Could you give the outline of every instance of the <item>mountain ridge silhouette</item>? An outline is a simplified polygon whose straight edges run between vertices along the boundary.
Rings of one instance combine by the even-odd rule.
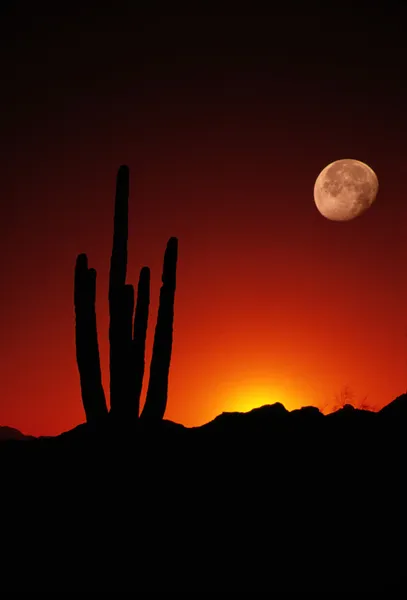
[[[394,415],[405,414],[407,395],[401,395],[391,408],[374,413],[347,407],[325,416],[313,406],[289,411],[277,404],[256,408],[247,413],[224,413],[201,427],[189,428],[164,420],[154,424],[140,423],[128,430],[107,417],[104,425],[83,424],[54,438],[44,438],[25,443],[17,441],[0,443],[2,463],[3,515],[9,515],[2,528],[10,563],[16,523],[28,538],[44,540],[37,561],[31,549],[24,561],[24,572],[36,564],[36,570],[16,587],[25,590],[103,591],[122,592],[131,590],[147,592],[182,591],[318,591],[384,591],[397,588],[406,580],[396,540],[404,540],[406,496],[402,474],[406,456],[404,439],[407,420]],[[17,566],[22,564],[23,546],[16,542]],[[137,547],[138,559],[131,552]]]
[[[196,426],[188,426],[163,418],[166,427],[175,431],[188,430],[192,431],[214,429],[218,427],[223,427],[226,423],[230,426],[238,422],[247,424],[262,419],[269,425],[273,423],[271,419],[282,419],[286,418],[302,420],[304,425],[312,419],[345,419],[349,420],[357,418],[365,420],[379,417],[392,418],[407,418],[407,394],[401,394],[377,411],[361,409],[350,404],[345,404],[337,409],[325,414],[316,406],[310,405],[291,410],[287,409],[282,403],[278,402],[267,404],[245,411],[224,411],[206,423]],[[4,441],[31,440],[52,440],[61,436],[74,435],[74,432],[87,431],[88,424],[86,422],[55,435],[41,436],[28,435],[15,428],[7,426],[0,426],[0,443]]]
[[[24,434],[18,429],[13,427],[7,426],[0,426],[0,442],[10,440],[28,440],[37,439],[36,436]]]

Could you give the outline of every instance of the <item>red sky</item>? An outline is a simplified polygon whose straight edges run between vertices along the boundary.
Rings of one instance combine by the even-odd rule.
[[[405,167],[406,161],[406,91],[402,78],[405,55],[402,14],[391,14],[372,14],[349,21],[327,14],[274,17],[153,17],[124,11],[120,17],[105,14],[41,18],[28,12],[2,15],[1,58],[4,86],[0,119],[2,152],[0,247],[2,256],[0,369],[1,373],[0,423],[37,435],[57,434],[84,421],[74,347],[73,274],[77,253],[86,252],[98,273],[97,306],[104,383],[108,392],[107,287],[112,232],[115,177],[119,164],[129,164],[131,172],[129,282],[136,283],[141,265],[152,267],[152,309],[149,340],[151,347],[165,243],[172,234],[180,238],[174,340],[167,418],[189,426],[202,424],[223,411],[243,410],[280,400],[289,409],[311,404],[332,407],[334,395],[347,383],[358,401],[365,397],[377,409],[407,389],[407,315]],[[376,203],[365,216],[348,223],[330,223],[317,212],[313,200],[313,184],[318,173],[330,161],[350,157],[369,163],[378,175],[380,187]]]

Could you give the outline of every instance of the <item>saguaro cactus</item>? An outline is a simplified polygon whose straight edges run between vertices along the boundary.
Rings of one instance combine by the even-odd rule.
[[[126,284],[128,228],[129,169],[122,165],[117,174],[114,220],[113,245],[110,264],[109,291],[109,308],[110,316],[109,331],[110,353],[110,413],[116,419],[126,422],[138,418],[142,386],[145,368],[145,350],[150,298],[150,271],[147,266],[141,269],[138,285],[134,321],[133,317],[135,301],[133,285]],[[107,412],[101,378],[95,313],[96,271],[87,268],[87,256],[82,254],[78,256],[75,277],[76,342],[77,346],[77,359],[81,382],[83,402],[87,420],[92,422]],[[167,402],[169,374],[173,337],[174,304],[176,284],[176,271],[178,251],[178,239],[173,237],[168,241],[165,253],[158,313],[146,401],[142,414],[143,420],[156,421],[164,417]]]

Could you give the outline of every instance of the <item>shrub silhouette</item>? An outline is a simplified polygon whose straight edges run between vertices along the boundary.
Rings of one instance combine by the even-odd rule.
[[[155,330],[148,388],[144,407],[140,416],[140,398],[145,368],[145,350],[150,298],[150,270],[147,266],[141,269],[139,277],[136,303],[133,286],[126,283],[127,263],[128,225],[129,171],[128,166],[121,166],[117,173],[114,218],[113,245],[110,264],[109,293],[110,391],[110,418],[125,424],[133,423],[139,417],[152,423],[163,419],[167,404],[168,382],[172,348],[178,241],[174,236],[169,239],[165,251],[157,321]],[[80,380],[82,399],[87,422],[97,424],[109,414],[102,384],[95,304],[96,298],[96,271],[88,266],[87,254],[79,254],[76,261],[74,290],[76,354]]]

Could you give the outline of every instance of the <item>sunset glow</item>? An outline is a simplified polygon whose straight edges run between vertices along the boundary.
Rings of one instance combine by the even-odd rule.
[[[236,39],[222,45],[230,17],[218,18],[209,49],[206,30],[183,25],[182,16],[165,25],[152,18],[134,35],[101,36],[111,22],[77,36],[85,47],[74,45],[70,26],[62,31],[45,19],[36,26],[47,28],[46,47],[30,37],[32,25],[28,16],[9,43],[15,65],[6,69],[13,88],[3,112],[2,142],[7,150],[2,181],[3,212],[1,221],[2,293],[0,362],[2,387],[0,423],[36,435],[57,434],[84,421],[74,343],[73,279],[76,256],[85,251],[97,273],[97,314],[104,387],[109,390],[107,285],[112,237],[115,178],[119,164],[130,165],[129,242],[128,282],[136,284],[140,267],[150,266],[152,287],[146,376],[147,380],[165,244],[170,236],[178,236],[179,250],[173,348],[167,418],[189,426],[203,424],[224,411],[246,411],[263,404],[282,402],[290,411],[303,405],[334,406],[333,398],[345,383],[377,409],[407,389],[407,315],[405,165],[405,142],[399,125],[405,110],[405,100],[398,87],[397,52],[388,60],[381,59],[381,47],[373,58],[346,61],[346,49],[330,58],[347,66],[339,83],[325,64],[332,45],[307,32],[306,40],[318,39],[318,47],[310,47],[301,64],[277,44],[261,17],[255,19],[245,49],[246,17],[236,17]],[[354,156],[372,166],[380,181],[380,194],[365,216],[346,223],[330,222],[319,214],[313,200],[313,183],[323,167],[342,156]],[[292,32],[290,19],[286,29],[300,40],[301,30]],[[265,51],[260,42],[266,38],[271,46]],[[374,64],[374,75],[363,67]],[[283,68],[276,61],[287,55]]]

